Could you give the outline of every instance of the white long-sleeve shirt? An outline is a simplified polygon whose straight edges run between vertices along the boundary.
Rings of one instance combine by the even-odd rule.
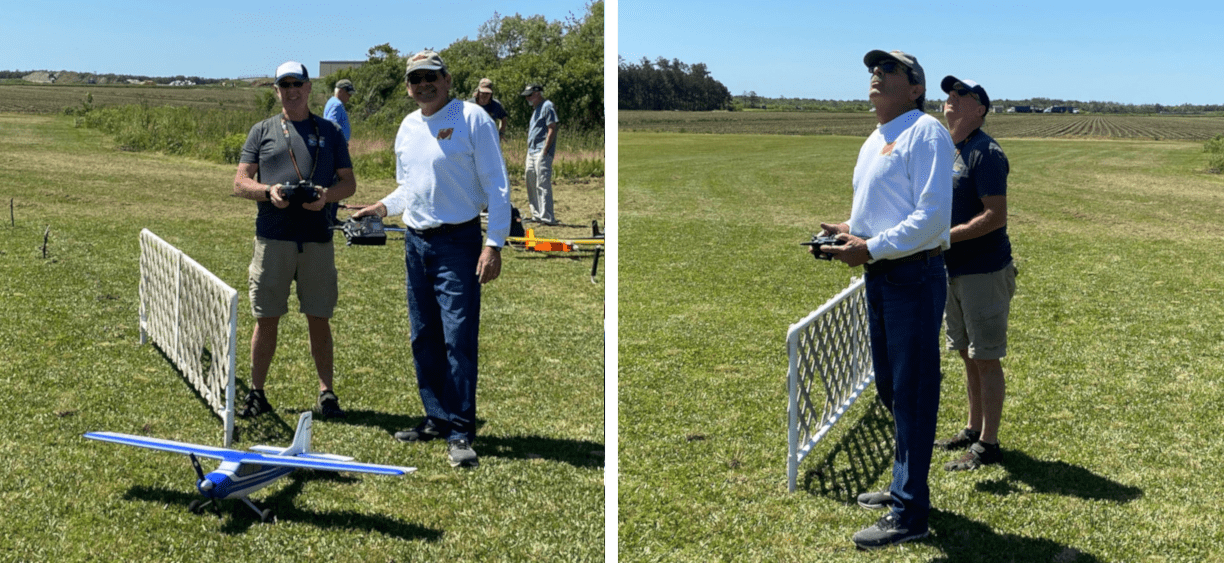
[[[950,232],[954,146],[947,130],[937,119],[915,109],[877,127],[862,146],[853,175],[854,194],[851,215],[847,223],[851,234],[866,240],[873,260],[901,258],[919,251],[950,247]]]
[[[424,116],[419,109],[405,117],[397,133],[395,143],[397,189],[381,200],[390,215],[401,214],[406,225],[415,229],[428,229],[447,224],[460,224],[474,219],[488,207],[487,246],[503,247],[510,228],[509,184],[494,122],[480,106],[459,100],[453,100],[432,116]]]

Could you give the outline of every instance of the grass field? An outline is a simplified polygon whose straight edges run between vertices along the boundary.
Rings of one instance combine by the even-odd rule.
[[[315,448],[373,463],[417,466],[418,473],[402,477],[296,474],[255,495],[255,501],[272,509],[280,522],[264,525],[241,503],[225,502],[221,517],[188,513],[195,477],[186,457],[84,440],[84,431],[107,430],[219,445],[222,426],[153,346],[138,346],[138,232],[148,227],[239,290],[239,396],[249,376],[249,339],[253,324],[246,295],[254,212],[252,203],[230,198],[234,167],[154,154],[121,152],[97,131],[75,128],[68,116],[0,114],[0,216],[0,381],[6,390],[0,397],[0,503],[6,508],[0,532],[0,561],[140,561],[263,560],[410,561],[602,561],[604,549],[603,286],[589,281],[590,257],[506,252],[502,277],[484,290],[477,470],[460,472],[449,467],[441,444],[411,446],[394,441],[393,433],[422,419],[408,345],[402,246],[394,234],[386,247],[337,247],[341,297],[334,321],[338,392],[350,418],[314,423]],[[236,447],[289,443],[298,412],[312,407],[318,390],[301,315],[286,316],[267,389],[277,413],[254,422],[239,421]],[[566,221],[604,224],[602,179],[556,185],[558,215]],[[392,183],[359,180],[356,201],[370,202],[392,191]],[[543,235],[581,236],[586,229],[544,228]],[[522,209],[526,198],[519,188],[512,199]]]
[[[862,137],[647,133],[643,117],[623,112],[619,143],[619,460],[620,561],[1055,561],[1224,561],[1224,533],[1219,525],[1223,425],[1218,408],[1224,400],[1224,246],[1224,178],[1203,173],[1202,142],[1001,139],[1010,161],[1009,230],[1021,273],[1012,311],[1007,400],[1001,434],[1005,463],[965,474],[941,470],[954,455],[936,452],[932,474],[932,537],[870,556],[855,551],[849,537],[881,516],[856,506],[854,495],[886,487],[891,474],[891,422],[869,391],[800,467],[800,492],[786,492],[786,329],[848,284],[854,272],[837,263],[815,262],[800,245],[826,220],[845,220],[851,207],[850,178]],[[938,434],[949,435],[965,424],[964,378],[959,358],[946,353]],[[717,132],[713,122],[688,131]]]
[[[200,109],[215,109],[220,108],[252,110],[256,107],[257,94],[261,89],[244,86],[240,87],[207,86],[187,87],[117,85],[94,86],[84,85],[62,85],[0,84],[0,113],[58,113],[66,107],[79,107],[91,94],[94,107],[102,107],[135,104],[184,106]]]
[[[1205,140],[1224,132],[1224,116],[1117,115],[1023,114],[990,114],[983,129],[996,138],[1062,138],[1180,140]],[[621,131],[663,131],[685,133],[738,133],[804,135],[844,135],[865,137],[876,127],[875,115],[869,112],[847,113],[750,111],[746,112],[668,112],[622,111],[618,115]]]

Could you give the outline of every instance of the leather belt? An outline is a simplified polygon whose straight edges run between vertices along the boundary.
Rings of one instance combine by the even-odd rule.
[[[871,263],[865,264],[864,268],[867,273],[878,274],[887,272],[901,264],[921,260],[928,260],[942,254],[942,248],[936,247],[937,248],[919,252],[897,259],[884,259]]]
[[[479,224],[479,216],[478,216],[466,222],[458,224],[444,224],[436,227],[425,229],[417,229],[410,227],[405,227],[408,231],[420,237],[429,237],[437,235],[446,234],[475,224]]]

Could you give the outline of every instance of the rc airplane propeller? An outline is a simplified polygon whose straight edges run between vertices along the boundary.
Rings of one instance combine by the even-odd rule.
[[[389,475],[401,475],[416,471],[415,467],[403,467],[352,462],[353,458],[309,451],[311,439],[312,416],[310,410],[301,414],[292,445],[287,448],[268,446],[252,446],[255,453],[111,432],[91,432],[84,434],[86,438],[188,455],[198,476],[197,489],[208,500],[192,502],[189,508],[193,513],[213,503],[214,512],[219,512],[215,502],[224,499],[238,498],[258,514],[263,522],[271,517],[270,509],[260,510],[247,496],[252,493],[266,487],[297,469],[309,469],[342,472],[356,472]],[[217,469],[205,475],[196,456],[221,460]]]

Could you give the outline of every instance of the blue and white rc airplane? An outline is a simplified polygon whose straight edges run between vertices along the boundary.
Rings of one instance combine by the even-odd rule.
[[[389,475],[401,475],[414,472],[417,468],[370,464],[353,462],[353,458],[309,451],[311,439],[312,416],[310,410],[301,414],[293,443],[287,448],[268,446],[252,446],[255,453],[111,432],[91,432],[84,434],[86,438],[188,455],[198,476],[197,489],[208,500],[192,502],[189,508],[193,513],[221,499],[238,498],[258,514],[263,522],[271,517],[270,509],[260,510],[247,496],[269,485],[297,469],[308,469],[343,472],[356,472]],[[217,469],[205,475],[196,456],[222,460]]]

